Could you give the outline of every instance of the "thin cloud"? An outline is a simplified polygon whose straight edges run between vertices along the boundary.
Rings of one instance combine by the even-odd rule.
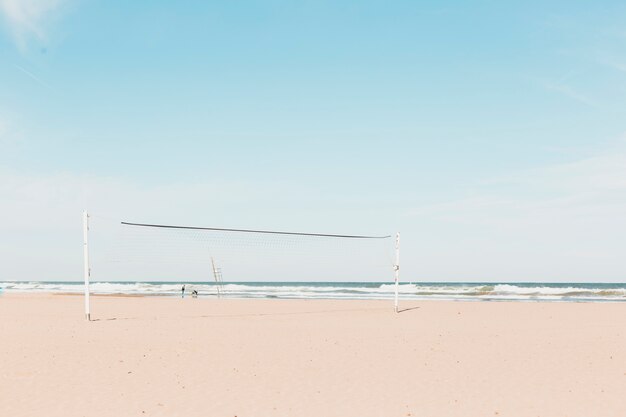
[[[29,44],[34,41],[40,44],[46,44],[48,41],[48,30],[50,22],[54,16],[58,14],[67,3],[67,0],[0,0],[0,11],[7,23],[9,27],[17,45],[22,51],[26,50]]]
[[[577,281],[601,280],[614,281],[623,279],[626,264],[623,260],[624,237],[626,233],[626,149],[621,147],[566,163],[552,164],[536,169],[514,172],[485,183],[475,183],[463,196],[444,202],[416,207],[409,214],[420,226],[420,233],[429,240],[422,248],[423,253],[421,266],[425,275],[431,274],[448,279],[466,279],[474,273],[487,280],[544,280],[559,279]]]
[[[569,162],[550,165],[537,169],[514,173],[508,176],[499,178],[485,183],[486,187],[495,185],[511,187],[543,188],[552,191],[607,191],[620,189],[626,191],[626,151],[622,149],[612,149],[601,153],[592,155]],[[617,142],[618,147],[623,147],[621,137]]]
[[[29,71],[15,64],[13,65],[19,70],[38,83],[43,86],[49,89],[51,88],[39,78]]]
[[[613,62],[609,64],[610,67],[621,72],[626,72],[626,63],[617,62]]]
[[[547,83],[543,86],[550,91],[553,91],[573,100],[591,107],[595,108],[599,107],[598,103],[567,85],[558,83]]]
[[[1,144],[4,138],[7,133],[8,129],[7,124],[5,121],[0,118],[0,142]]]
[[[597,53],[596,62],[600,65],[615,71],[622,72],[626,72],[626,60],[624,60],[623,54],[618,54],[606,51],[602,51]]]
[[[613,150],[567,163],[554,164],[535,169],[515,173],[475,185],[471,196],[438,204],[416,208],[411,214],[422,216],[432,216],[467,223],[488,223],[507,224],[512,227],[531,216],[536,219],[542,217],[547,225],[556,214],[562,219],[569,218],[572,222],[572,227],[579,227],[575,220],[582,213],[601,221],[622,223],[622,214],[626,208],[626,150]]]

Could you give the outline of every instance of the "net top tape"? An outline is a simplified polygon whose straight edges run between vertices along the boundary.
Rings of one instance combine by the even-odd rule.
[[[144,227],[175,229],[200,230],[230,232],[253,233],[281,235],[304,236],[337,238],[358,239],[386,239],[391,237],[390,235],[380,236],[352,235],[329,234],[313,233],[291,232],[244,229],[220,228],[185,226],[167,225],[121,222],[122,225]]]

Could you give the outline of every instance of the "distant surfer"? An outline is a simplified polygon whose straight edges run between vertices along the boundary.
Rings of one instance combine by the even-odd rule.
[[[185,290],[185,286],[184,283],[181,289],[181,297],[184,298]]]

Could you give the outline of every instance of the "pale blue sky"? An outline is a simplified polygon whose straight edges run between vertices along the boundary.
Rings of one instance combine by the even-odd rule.
[[[85,208],[114,218],[218,226],[349,233],[392,233],[398,230],[403,234],[403,276],[405,280],[506,281],[625,281],[626,207],[626,6],[621,2],[530,1],[512,5],[494,1],[455,2],[309,1],[173,2],[70,0],[0,0],[0,279],[80,279],[80,212]]]

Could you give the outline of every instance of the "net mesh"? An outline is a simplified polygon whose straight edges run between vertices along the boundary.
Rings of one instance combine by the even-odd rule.
[[[393,252],[393,239],[387,236],[371,238],[326,236],[298,234],[280,234],[249,231],[215,230],[163,227],[150,227],[125,224],[115,220],[92,216],[90,220],[90,236],[92,281],[127,281],[148,282],[161,281],[181,283],[188,282],[214,283],[216,272],[221,272],[223,281],[228,282],[389,282],[392,276]]]

